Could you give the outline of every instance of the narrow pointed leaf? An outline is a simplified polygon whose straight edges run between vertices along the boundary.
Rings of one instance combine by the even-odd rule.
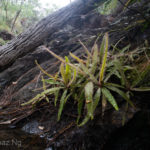
[[[105,44],[105,37],[103,37],[102,42],[100,48],[100,55],[99,62],[101,63],[102,62],[102,58],[104,54]]]
[[[51,75],[47,72],[38,64],[37,60],[35,60],[36,65],[38,66],[41,71],[49,77],[54,79],[54,76]]]
[[[32,99],[27,102],[26,102],[20,105],[23,106],[30,104],[35,101],[42,97],[42,94],[39,94],[37,95]]]
[[[87,115],[84,119],[81,124],[77,125],[80,127],[84,125],[89,121],[90,117],[90,116]]]
[[[79,40],[80,43],[83,47],[85,51],[90,58],[91,54],[87,48],[84,44],[82,44],[84,43]]]
[[[117,93],[127,101],[131,106],[135,108],[134,104],[133,103],[123,91],[115,87],[108,86],[107,88],[108,88],[113,91]]]
[[[67,84],[67,78],[66,78],[64,65],[65,64],[61,63],[60,68],[61,75],[63,80],[64,84]]]
[[[67,90],[66,89],[62,95],[61,100],[60,98],[60,103],[58,113],[58,119],[57,120],[59,121],[62,113],[65,102],[65,99],[67,94]]]
[[[84,74],[88,74],[86,75],[90,76],[91,80],[93,80],[96,84],[98,81],[96,79],[93,75],[94,74],[91,74],[87,67],[83,64],[83,60],[82,60],[76,56],[74,54],[70,53],[71,57],[72,57],[77,60],[80,64],[83,70]]]
[[[45,48],[49,53],[62,62],[65,63],[65,60],[61,57],[57,55],[53,52],[47,48],[45,46]]]
[[[127,81],[124,73],[123,67],[121,63],[122,62],[117,60],[113,62],[115,63],[114,64],[116,68],[119,72],[121,76],[120,81],[121,79],[121,84],[124,85],[128,86],[127,85]]]
[[[97,67],[98,59],[98,47],[96,43],[94,49],[94,50],[92,58],[92,67],[91,71],[92,69],[91,73],[94,74]]]
[[[63,88],[64,87],[56,87],[48,89],[41,93],[42,95],[42,93],[45,94],[49,95],[54,93],[54,92]]]
[[[69,55],[70,53],[70,56],[80,63],[83,63],[83,60],[76,56],[72,53],[70,51]]]
[[[125,53],[125,51],[129,50],[129,49],[131,45],[130,44],[126,46],[119,52],[123,54]]]
[[[57,104],[58,99],[60,90],[58,90],[54,92],[55,99],[54,102],[55,107]]]
[[[46,86],[45,81],[43,76],[42,76],[43,88],[44,92],[46,90]],[[49,103],[49,98],[45,95],[44,95],[47,102]]]
[[[93,119],[93,97],[94,87],[92,82],[88,82],[85,86],[84,90],[85,89],[86,104],[87,112],[88,116],[92,117],[90,118]]]
[[[44,79],[45,82],[52,85],[60,85],[62,83],[57,81],[56,81],[53,79]]]
[[[113,96],[108,89],[104,88],[102,88],[102,92],[107,99],[115,109],[115,110],[119,110],[118,106],[116,102],[116,101]]]
[[[72,79],[67,86],[67,87],[71,86],[72,83],[75,82],[77,74],[77,72],[75,68],[74,71]]]
[[[100,72],[99,84],[100,83],[103,81],[105,69],[107,59],[108,47],[108,33],[106,33],[105,36],[105,46],[104,53],[103,57],[102,64]]]
[[[65,56],[66,63],[65,66],[66,64],[65,75],[68,80],[72,79],[71,78],[71,69],[69,65],[68,66],[69,60],[67,56]]]
[[[143,92],[146,91],[150,91],[150,87],[141,87],[137,88],[133,88],[130,90],[135,91]]]
[[[110,83],[108,82],[103,85],[109,87],[110,86],[119,88],[124,89],[125,89],[125,87],[121,85],[113,83]]]

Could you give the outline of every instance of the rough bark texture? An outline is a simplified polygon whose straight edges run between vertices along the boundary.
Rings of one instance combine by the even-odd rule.
[[[63,8],[56,12],[43,19],[35,25],[34,25],[25,32],[21,34],[11,41],[4,46],[0,48],[0,67],[1,69],[10,64],[14,62],[18,57],[23,56],[34,49],[35,48],[43,43],[44,39],[56,32],[59,29],[63,28],[65,24],[69,23],[72,19],[76,20],[77,17],[78,19],[83,15],[95,8],[94,3],[102,1],[103,0],[97,0],[91,1],[93,0],[87,0],[85,4],[82,0],[79,0],[75,2],[64,8]]]
[[[31,115],[35,111],[41,112],[34,118],[39,122],[39,125],[44,126],[48,132],[45,136],[52,139],[48,143],[56,149],[87,149],[102,150],[103,148],[107,150],[107,149],[111,148],[105,144],[107,143],[111,144],[115,150],[122,150],[120,146],[113,145],[114,140],[111,140],[111,136],[115,138],[114,133],[118,133],[118,130],[121,126],[122,111],[124,110],[124,103],[120,104],[120,111],[117,112],[110,108],[107,110],[103,119],[97,114],[94,120],[90,122],[85,126],[81,128],[77,128],[74,122],[76,118],[76,107],[69,104],[65,107],[69,108],[63,112],[62,120],[59,122],[56,121],[57,115],[57,109],[52,105],[52,101],[48,106],[47,102],[43,107],[38,107],[33,111],[30,106],[24,108],[20,107],[20,103],[27,101],[41,91],[34,89],[41,88],[41,73],[33,61],[37,60],[45,70],[52,74],[56,72],[59,62],[50,55],[44,48],[44,46],[39,46],[42,42],[47,47],[54,51],[61,56],[67,55],[69,51],[73,52],[78,55],[82,55],[83,51],[78,41],[80,38],[90,49],[98,35],[107,31],[109,31],[110,41],[114,45],[118,40],[123,39],[118,46],[121,48],[131,43],[131,48],[134,48],[142,44],[146,40],[150,41],[150,28],[144,28],[142,23],[138,20],[143,20],[143,16],[132,10],[135,9],[140,10],[150,19],[150,14],[149,10],[150,2],[146,0],[141,3],[137,3],[118,15],[110,22],[106,22],[105,26],[99,22],[92,24],[93,18],[97,19],[103,17],[92,11],[95,7],[88,7],[80,6],[79,3],[64,8],[48,17],[49,19],[42,20],[38,26],[38,24],[31,28],[29,30],[22,34],[6,45],[0,48],[0,52],[1,56],[0,61],[0,66],[4,67],[2,72],[0,74],[0,116],[1,122],[10,120],[6,123],[11,123],[15,125],[24,118]],[[132,118],[136,113],[138,111],[144,109],[146,112],[149,108],[149,93],[145,93],[144,95],[138,95],[135,98],[139,108],[136,110],[130,109],[127,114],[127,120],[132,122]],[[78,6],[82,10],[77,13],[75,10]],[[150,87],[149,78],[145,79],[145,80]],[[84,15],[85,19],[81,19],[80,15]],[[146,104],[141,106],[141,101]],[[5,66],[12,63],[8,68]],[[13,58],[8,61],[9,57]],[[72,15],[76,12],[76,16]],[[99,43],[101,41],[101,37],[98,42]],[[74,16],[74,19],[69,17]],[[131,147],[126,148],[131,150]],[[26,34],[30,32],[33,34]],[[61,16],[58,14],[64,14]],[[23,109],[25,111],[19,111]],[[108,19],[103,16],[106,20]],[[69,9],[71,13],[68,12]]]

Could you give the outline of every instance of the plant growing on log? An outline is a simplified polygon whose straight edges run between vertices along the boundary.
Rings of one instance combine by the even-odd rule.
[[[126,72],[130,69],[132,73],[136,70],[126,65],[121,60],[130,56],[122,55],[121,57],[121,53],[125,54],[124,53],[128,47],[125,48],[118,54],[111,56],[108,50],[109,40],[108,33],[106,33],[103,38],[100,49],[99,51],[97,44],[94,44],[91,53],[82,42],[80,42],[84,48],[86,55],[84,60],[76,56],[72,53],[69,55],[78,63],[72,63],[66,55],[65,59],[64,59],[46,48],[49,53],[61,61],[59,72],[54,75],[49,74],[36,62],[37,65],[43,73],[47,75],[50,79],[45,79],[42,77],[44,91],[26,103],[22,104],[22,106],[29,104],[33,104],[33,105],[42,100],[45,99],[49,102],[48,96],[53,95],[54,97],[54,104],[56,107],[58,99],[60,99],[59,105],[58,116],[58,121],[60,120],[62,112],[67,101],[70,99],[74,100],[77,104],[77,109],[78,113],[77,124],[80,126],[84,125],[89,120],[94,118],[94,113],[101,99],[102,105],[102,113],[103,115],[108,101],[114,108],[118,112],[119,108],[115,98],[113,92],[117,93],[124,99],[133,107],[135,107],[130,98],[129,93],[132,90],[150,90],[150,88],[143,89],[141,88],[133,88],[133,84],[129,87],[128,80],[126,77]],[[84,119],[79,124],[84,109],[82,108],[86,108],[86,114]],[[118,82],[117,83],[112,80],[112,77],[116,78]],[[46,84],[50,84],[51,86],[50,88],[46,89]],[[109,56],[109,61],[106,60]],[[137,81],[134,85],[137,85]],[[144,79],[142,77],[140,80]]]

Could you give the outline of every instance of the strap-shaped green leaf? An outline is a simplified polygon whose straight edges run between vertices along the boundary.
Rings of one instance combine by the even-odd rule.
[[[83,42],[79,40],[80,43],[83,47],[85,51],[89,58],[90,56],[91,58],[91,54],[87,48],[83,43]]]
[[[69,55],[70,53],[70,56],[80,63],[83,63],[83,60],[78,57],[72,53],[70,51]]]
[[[60,67],[60,71],[63,81],[65,85],[67,84],[67,80],[65,72],[64,63],[61,63]]]
[[[65,74],[66,77],[69,81],[71,78],[71,68],[68,63],[70,62],[67,56],[65,56],[66,63],[64,64],[66,65]]]
[[[78,125],[80,127],[84,125],[89,121],[90,117],[91,116],[86,115],[86,116],[82,122],[82,123]]]
[[[118,88],[110,86],[106,87],[113,91],[117,93],[125,99],[131,106],[135,108],[134,104],[133,103],[123,91]]]
[[[60,103],[58,113],[58,119],[57,120],[59,121],[62,113],[65,102],[65,99],[67,94],[67,90],[65,90],[62,95],[60,101]]]
[[[43,90],[46,90],[46,86],[45,81],[43,76],[42,76],[43,88]],[[45,98],[48,103],[49,103],[49,99],[45,94]]]
[[[96,70],[98,62],[98,48],[97,44],[95,44],[93,52],[92,61],[92,66],[91,71],[92,69],[91,73],[94,74]]]
[[[60,89],[56,91],[55,90],[54,95],[55,97],[54,104],[56,107],[59,95]]]
[[[113,83],[106,82],[108,83],[104,83],[104,86],[110,87],[109,86],[120,88],[123,89],[125,89],[125,87],[121,85]]]
[[[105,47],[103,56],[102,65],[100,71],[100,75],[99,82],[101,85],[102,80],[103,81],[105,70],[106,63],[107,59],[108,47],[108,39],[109,41],[108,37],[108,33],[106,33],[104,37],[105,37],[105,46],[103,47]]]
[[[84,90],[85,89],[86,104],[87,112],[88,116],[92,117],[90,118],[93,119],[93,98],[94,86],[92,82],[88,82],[85,86]]]
[[[84,99],[84,90],[82,90],[78,100],[78,109],[77,107],[78,114],[77,123],[77,125],[81,116],[82,109],[85,97]]]
[[[25,103],[21,104],[21,106],[24,106],[32,103],[38,100],[38,99],[42,99],[45,98],[45,95],[50,95],[54,93],[54,92],[63,88],[64,87],[54,87],[56,88],[51,88],[44,91],[40,94],[38,94],[32,99]]]
[[[120,81],[121,79],[121,84],[127,86],[128,84],[127,79],[126,81],[126,77],[124,71],[124,67],[122,65],[121,61],[117,60],[116,61],[115,59],[114,64],[116,68],[116,70],[118,70],[121,76]]]
[[[62,83],[57,81],[56,81],[53,79],[44,79],[45,82],[52,85],[60,85]]]
[[[74,68],[73,75],[73,76],[71,80],[67,86],[68,87],[72,85],[73,83],[74,82],[75,82],[77,74],[76,68],[75,70]]]
[[[101,64],[103,56],[104,55],[105,45],[105,37],[103,37],[102,42],[100,48],[100,56],[99,61]]]
[[[102,90],[102,92],[107,99],[115,109],[115,110],[119,110],[118,106],[116,102],[116,101],[113,96],[108,89],[107,89],[103,87]]]
[[[46,90],[41,93],[45,94],[49,94],[47,95],[52,94],[54,93],[54,92],[63,88],[64,87],[53,87],[55,88],[51,88]]]
[[[53,52],[47,48],[45,46],[45,48],[49,53],[62,62],[65,63],[65,60],[61,57],[57,55]]]
[[[138,88],[131,88],[132,91],[140,91],[138,92],[150,91],[150,87],[140,87]]]
[[[89,69],[83,64],[83,60],[82,60],[78,57],[71,53],[70,52],[71,57],[77,60],[80,64],[84,73],[85,74],[89,76],[93,82],[98,83],[98,82],[94,76],[94,75],[90,73]]]
[[[35,101],[36,101],[42,97],[42,94],[37,94],[33,99],[29,100],[29,101],[22,104],[20,105],[23,106],[33,103]]]
[[[41,71],[49,77],[54,79],[54,76],[45,71],[38,63],[36,59],[35,61],[36,65],[38,66]]]

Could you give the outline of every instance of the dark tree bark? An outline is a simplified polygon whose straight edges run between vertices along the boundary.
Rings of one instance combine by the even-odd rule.
[[[83,0],[77,0],[71,4],[59,10],[54,13],[43,19],[35,25],[33,26],[23,33],[19,35],[14,39],[2,47],[0,49],[0,70],[3,70],[7,66],[11,64],[18,58],[23,56],[29,52],[31,51],[42,43],[46,37],[51,35],[59,29],[60,29],[67,23],[73,19],[78,18],[80,18],[80,16],[85,14],[96,7],[94,4],[97,3],[105,1],[103,0],[86,0],[86,2],[85,4]]]

